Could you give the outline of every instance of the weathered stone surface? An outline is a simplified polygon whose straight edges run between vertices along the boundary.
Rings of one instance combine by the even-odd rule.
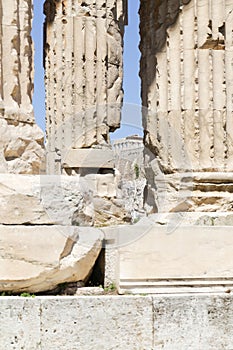
[[[178,296],[153,296],[154,323],[154,340],[153,349],[156,350],[184,350],[188,349],[192,350],[201,349],[211,350],[220,349],[231,349],[233,340],[232,336],[233,330],[233,304],[231,295],[204,295],[192,296],[188,295]]]
[[[0,226],[0,291],[20,292],[24,291],[33,292],[39,292],[54,289],[58,284],[66,282],[84,281],[88,277],[101,250],[103,235],[101,231],[91,228],[82,228],[54,226]]]
[[[126,209],[125,201],[122,199],[108,198],[104,198],[93,196],[89,205],[81,211],[79,210],[75,210],[72,217],[72,224],[76,226],[93,226],[100,227],[112,225],[120,225],[126,223],[131,223],[132,217],[130,211]]]
[[[29,349],[36,350],[41,349],[40,320],[40,313],[41,315],[40,306],[41,302],[37,299],[27,298],[28,299],[17,297],[0,297],[0,316],[2,321],[0,327],[0,348],[5,349],[13,350],[18,349]]]
[[[158,225],[167,225],[171,227],[185,226],[233,226],[233,216],[231,213],[221,212],[180,212],[176,213],[164,213],[149,215],[148,217],[144,217],[138,224],[143,226],[143,224],[148,225],[149,222]]]
[[[88,149],[81,149],[77,150],[71,149],[64,153],[63,158],[62,156],[63,162],[62,167],[65,168],[96,168],[96,172],[97,171],[102,168],[104,168],[109,169],[107,168],[113,169],[115,164],[114,163],[114,155],[111,149],[94,149],[90,148]]]
[[[152,168],[154,173],[153,180],[156,185],[153,189],[154,192],[154,202],[150,204],[148,198],[153,190],[147,186],[145,193],[146,197],[144,199],[146,203],[146,207],[147,211],[152,213],[155,212],[163,213],[167,212],[189,212],[193,211],[198,212],[219,212],[223,211],[227,212],[231,212],[233,203],[232,199],[233,183],[233,176],[232,172],[218,172],[182,173],[178,172],[174,174],[163,174]]]
[[[43,143],[44,137],[43,133],[37,125],[24,123],[21,122],[14,124],[9,123],[6,119],[0,118],[0,145],[1,159],[0,172],[3,173],[26,174],[39,174],[42,169],[43,165],[44,155],[44,148]]]
[[[166,188],[166,181],[170,182],[168,186],[172,192],[172,183],[177,181],[176,175],[185,172],[232,172],[232,98],[232,83],[230,63],[233,57],[232,24],[232,13],[233,1],[216,3],[208,0],[201,2],[196,0],[186,1],[146,1],[142,0],[140,12],[141,18],[141,42],[140,46],[142,54],[141,64],[142,96],[143,105],[149,109],[143,113],[145,135],[144,139],[146,148],[153,152],[150,161],[157,162],[157,167],[164,176],[170,174],[164,182]],[[215,196],[208,197],[208,186],[202,186],[199,197],[190,202],[188,206],[178,207],[174,210],[197,210],[200,206],[204,211],[213,210],[229,210],[231,206],[231,199],[222,198],[222,193],[218,193],[217,185]],[[149,162],[146,168],[148,183],[148,202],[162,195],[161,177]],[[161,203],[150,204],[148,210],[154,212],[161,208]],[[168,202],[162,211],[170,210]],[[156,186],[158,182],[160,187],[158,192]]]
[[[95,297],[38,297],[34,298],[0,297],[0,313],[2,321],[0,327],[0,348],[13,350],[17,348],[41,350],[46,348],[55,349],[61,347],[65,350],[71,350],[79,348],[91,350],[101,349],[106,350],[113,349],[142,350],[174,350],[191,350],[204,349],[208,350],[225,349],[231,349],[232,344],[233,316],[232,298],[231,294],[217,294],[213,295],[160,295],[151,297],[141,296],[114,297],[110,296]]]
[[[125,204],[125,200],[123,199],[112,199],[112,200],[101,198],[95,198],[94,197],[93,202],[95,213],[95,218],[96,226],[100,226],[119,225],[123,223],[130,223],[132,218],[129,211],[125,209],[126,205]]]
[[[27,224],[34,225],[44,225],[53,224],[58,225],[99,226],[111,224],[114,225],[130,221],[131,217],[129,213],[125,208],[125,203],[123,199],[118,199],[114,198],[116,194],[116,186],[113,174],[94,175],[94,174],[82,177],[78,175],[74,176],[48,176],[44,175],[38,176],[30,175],[0,174],[0,224],[11,225],[23,225]]]
[[[18,2],[14,0],[9,0],[7,3],[2,1],[0,9],[0,22],[2,41],[0,55],[1,53],[1,75],[0,96],[1,116],[14,122],[18,121],[30,123],[34,123],[32,103],[33,79],[33,50],[31,36],[32,6],[32,1],[24,0]]]
[[[123,350],[127,349],[144,350],[152,349],[152,310],[150,298],[138,298],[134,299],[129,297],[97,297],[63,298],[59,300],[55,298],[49,300],[43,299],[41,305],[42,309],[41,324],[42,326],[41,339],[42,344],[46,344],[46,347],[50,349],[56,349],[58,345],[63,349],[75,349],[79,348],[83,350],[106,349],[118,349]],[[65,323],[62,315],[67,315]]]
[[[31,35],[32,7],[32,2],[27,0],[23,0],[19,2],[12,0],[6,2],[1,2],[0,11],[0,33],[1,37],[0,60],[1,61],[0,68],[0,161],[0,173],[7,173],[39,174],[43,161],[44,156],[43,143],[43,133],[35,123],[32,104],[33,80],[33,49]]]
[[[75,294],[75,295],[80,296],[89,296],[100,295],[104,294],[104,288],[100,286],[101,287],[83,287],[77,288],[77,290]]]
[[[119,291],[122,293],[126,292],[141,293],[145,292],[152,293],[192,292],[197,291],[203,292],[221,290],[232,290],[233,286],[233,277],[232,273],[233,269],[232,248],[233,244],[232,233],[232,228],[228,226],[183,226],[182,221],[163,222],[163,226],[153,225],[152,222],[145,222],[126,229],[123,227],[119,229],[117,237],[119,260],[118,264],[119,278]],[[125,237],[126,231],[131,240],[127,243]]]
[[[71,225],[73,213],[79,208],[81,210],[84,199],[85,189],[79,184],[77,180],[74,182],[72,178],[66,177],[60,177],[17,175],[9,174],[6,176],[2,173],[0,176],[0,224],[13,225],[18,225],[29,224],[33,225],[44,224],[52,224]]]
[[[182,4],[178,1],[162,1],[156,2],[150,1],[146,6],[145,1],[141,1],[141,49],[142,53],[141,70],[143,105],[148,107],[149,111],[144,114],[145,142],[153,153],[157,152],[158,160],[166,173],[170,173],[178,170],[211,171],[222,171],[231,169],[231,139],[227,130],[231,129],[230,116],[232,106],[229,97],[232,89],[229,79],[227,63],[224,59],[226,53],[232,56],[232,37],[228,36],[232,28],[232,22],[228,19],[232,9],[233,2],[229,1],[227,5],[222,1],[217,4],[207,0],[202,4],[195,0],[191,0]]]
[[[95,146],[110,144],[109,133],[113,131],[120,126],[121,106],[123,96],[122,83],[123,70],[122,51],[125,16],[125,0],[101,0],[96,3],[91,1],[82,3],[69,1],[54,3],[46,0],[44,10],[46,17],[45,59],[47,102],[47,133],[48,137],[47,162],[47,169],[50,174],[59,173],[60,169],[54,165],[54,160],[60,158],[62,165],[64,161],[59,152],[72,149],[87,148]]]

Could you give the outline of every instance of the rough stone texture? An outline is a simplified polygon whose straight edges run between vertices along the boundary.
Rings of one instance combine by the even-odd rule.
[[[202,1],[194,0],[182,2],[176,1],[142,1],[140,13],[141,17],[141,42],[140,46],[142,54],[141,64],[142,96],[143,105],[149,109],[144,111],[143,122],[145,133],[145,146],[153,153],[147,156],[149,160],[146,166],[148,182],[147,192],[150,212],[158,210],[161,194],[156,189],[159,172],[164,175],[164,183],[171,182],[172,174],[187,171],[200,172],[227,172],[232,171],[233,144],[232,139],[232,113],[233,109],[232,100],[232,70],[231,63],[233,58],[232,23],[232,17],[233,1]],[[221,203],[216,199],[216,206],[229,211],[229,201],[226,197]],[[158,167],[151,172],[151,159]],[[199,204],[194,203],[189,210],[196,210]],[[201,195],[208,191],[208,185]],[[154,196],[156,205],[152,206]],[[166,174],[171,174],[167,179]],[[216,197],[218,191],[216,187]]]
[[[105,266],[104,279],[104,283],[105,287],[109,287],[111,285],[117,285],[118,275],[118,247],[117,242],[118,228],[116,227],[106,227],[101,229],[104,234],[104,238],[105,258]]]
[[[4,297],[0,297],[0,316],[1,320],[0,329],[0,348],[5,349],[14,350],[18,349],[31,350],[37,350],[42,349],[40,340],[41,336],[40,333],[40,313],[41,315],[40,305],[41,303],[39,299],[28,299],[17,297],[12,298]]]
[[[105,292],[103,287],[101,286],[97,287],[83,287],[77,288],[76,293],[75,291],[75,295],[80,296],[88,296],[103,295],[104,293]]]
[[[232,350],[233,316],[233,301],[231,295],[215,294],[214,295],[172,296],[163,295],[150,297],[141,296],[133,297],[111,297],[107,296],[97,297],[40,297],[32,298],[0,297],[0,313],[2,321],[0,327],[0,348],[13,350],[17,349],[32,350],[56,349],[73,350],[79,349],[86,350],[113,350],[117,349],[128,350],[197,350],[201,349],[210,350]]]
[[[141,4],[141,34],[142,68],[141,72],[143,91],[142,90],[143,104],[149,108],[148,116],[144,115],[145,141],[153,152],[157,151],[161,165],[165,172],[171,172],[175,170],[214,171],[232,170],[231,161],[232,156],[231,121],[232,116],[231,85],[231,73],[228,74],[229,66],[228,62],[232,55],[232,29],[231,12],[233,5],[233,1],[215,3],[208,0],[203,2],[192,0],[186,5],[174,5],[175,1],[161,2],[156,3],[151,0],[146,7],[143,0]],[[176,12],[173,7],[177,7]]]
[[[122,298],[118,297],[111,298],[107,297],[81,297],[77,298],[42,300],[42,307],[41,324],[42,326],[41,339],[42,344],[46,344],[46,348],[53,349],[57,349],[58,343],[60,348],[70,350],[74,350],[78,348],[83,350],[106,349],[106,350],[115,349],[126,350],[124,349],[145,350],[151,349],[152,343],[152,310],[150,298],[141,298],[133,299],[129,297]],[[61,315],[67,315],[68,319],[66,323]]]
[[[194,350],[203,349],[208,350],[225,349],[232,350],[233,318],[233,307],[232,296],[216,295],[194,296],[187,295],[183,296],[153,297],[153,312],[155,317],[154,322],[154,339],[153,350]]]
[[[122,192],[122,197],[128,200],[124,200],[125,206],[125,207],[130,213],[132,217],[132,222],[136,222],[141,218],[139,217],[143,217],[146,213],[144,209],[144,191],[146,184],[146,179],[144,178],[139,179],[131,181],[124,181],[124,178],[122,178],[121,185],[120,187]]]
[[[102,175],[92,175],[71,177],[63,175],[61,176],[51,176],[43,175],[39,176],[31,175],[22,175],[8,174],[6,178],[5,174],[0,174],[0,224],[9,225],[50,225],[99,226],[122,224],[122,223],[131,221],[131,217],[128,212],[124,208],[124,201],[119,199],[114,199],[115,193],[114,176],[110,174]]]
[[[120,110],[123,96],[122,85],[123,66],[122,61],[122,51],[126,0],[103,0],[82,2],[64,1],[51,2],[46,0],[44,8],[47,20],[45,24],[46,37],[44,46],[45,52],[46,87],[47,95],[46,101],[47,109],[47,133],[48,137],[47,158],[47,171],[52,174],[60,172],[59,164],[54,164],[54,161],[63,163],[60,152],[66,150],[93,147],[97,145],[105,147],[110,145],[109,132],[114,130],[120,126]]]
[[[233,214],[227,214],[224,212],[180,212],[178,213],[166,213],[154,214],[142,219],[139,224],[143,224],[147,225],[149,221],[150,222],[156,225],[163,225],[161,226],[167,225],[177,227],[181,225],[184,226],[218,226],[222,227],[227,226],[233,226]]]
[[[33,80],[33,48],[31,36],[32,4],[31,0],[10,0],[6,2],[1,0],[0,7],[0,33],[1,37],[0,54],[0,140],[0,173],[15,173],[38,174],[43,162],[44,153],[43,146],[43,133],[35,123],[32,104]]]
[[[26,188],[25,185],[22,189],[22,193],[18,188],[14,189],[12,185],[7,188],[1,181],[0,200],[0,211],[1,209],[0,218],[0,224],[8,225],[39,224],[45,224],[56,223],[56,221],[61,221],[50,215],[46,212],[45,208],[41,205],[39,195],[34,197],[32,193],[25,193]],[[16,182],[13,183],[16,184]]]
[[[54,289],[58,284],[68,282],[85,281],[90,274],[96,260],[100,252],[102,245],[103,233],[97,229],[89,228],[80,228],[60,226],[12,226],[0,226],[0,291],[21,292],[39,292]]]
[[[154,196],[156,205],[149,203],[150,197],[146,190],[146,196],[144,199],[146,203],[145,207],[160,213],[193,211],[200,212],[219,212],[223,211],[228,212],[232,212],[233,202],[232,194],[233,188],[233,172],[206,172],[182,173],[178,172],[174,174],[170,174],[166,175],[161,172],[159,172],[154,168],[156,186],[154,188]]]
[[[104,150],[104,152],[100,149],[83,149],[75,150],[71,149],[66,152],[65,153],[62,158],[63,158],[63,165],[62,163],[63,168],[93,168],[100,169],[102,168],[107,169],[113,169],[115,164],[114,163],[114,156],[113,152],[109,149]]]

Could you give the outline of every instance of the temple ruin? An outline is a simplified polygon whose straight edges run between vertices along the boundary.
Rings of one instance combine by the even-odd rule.
[[[141,52],[142,104],[149,109],[144,116],[145,143],[147,147],[158,160],[159,170],[149,186],[149,192],[153,192],[152,196],[157,199],[157,205],[160,211],[177,210],[169,203],[160,203],[160,194],[154,192],[155,187],[167,188],[171,193],[175,182],[176,192],[182,186],[186,187],[191,175],[192,180],[189,184],[192,188],[192,197],[189,202],[183,203],[183,210],[210,210],[213,203],[212,210],[231,209],[233,204],[230,199],[225,198],[225,190],[221,188],[219,182],[225,182],[228,193],[232,169],[232,75],[232,1],[209,1],[183,1],[183,3],[172,1],[155,2],[141,1]],[[215,191],[215,201],[207,194]],[[181,206],[176,202],[178,212]],[[148,175],[151,171],[149,164]]]
[[[123,60],[124,30],[128,20],[128,0],[44,0],[44,57],[46,100],[46,138],[36,124],[32,105],[34,60],[32,36],[33,0],[0,0],[0,58],[0,294],[18,295],[22,293],[40,293],[57,295],[62,288],[72,289],[72,299],[38,297],[24,301],[0,298],[0,313],[4,320],[0,338],[0,348],[45,349],[103,349],[116,348],[121,350],[142,349],[191,350],[230,349],[232,345],[233,240],[232,236],[233,214],[233,0],[140,0],[141,63],[140,67],[144,148],[137,137],[122,140],[112,147],[109,134],[120,127],[123,98]],[[81,291],[88,294],[94,283],[100,293],[131,294],[136,296],[89,296],[85,299],[79,298]],[[119,152],[125,143],[130,144],[125,153],[131,156],[126,168]],[[116,163],[116,153],[122,169],[127,171],[127,178],[122,177]],[[12,339],[8,329],[16,329],[16,336]],[[145,172],[145,180],[138,172],[140,168]],[[133,151],[139,154],[136,165]],[[64,328],[71,339],[65,339]],[[27,325],[22,325],[22,319],[27,319]]]
[[[1,166],[0,164],[1,173],[13,173],[38,174],[41,167],[44,153],[43,138],[43,133],[36,124],[34,119],[32,102],[34,62],[33,57],[33,45],[31,35],[32,5],[32,1],[13,1],[5,2],[1,1],[0,6],[0,28],[1,40],[0,53],[1,57],[0,74],[0,105],[1,143],[0,152]]]
[[[45,56],[46,112],[48,145],[47,154],[47,161],[48,171],[54,173],[53,165],[63,151],[72,149],[73,154],[77,154],[76,158],[79,158],[81,148],[103,148],[102,153],[104,157],[106,147],[110,148],[110,140],[109,133],[120,127],[121,109],[123,98],[122,82],[123,78],[123,63],[122,59],[124,26],[127,21],[126,0],[102,0],[88,3],[80,1],[57,1],[55,5],[55,16],[51,19],[51,1],[46,1],[44,5],[44,12],[46,16],[44,46]],[[64,167],[64,160],[61,158],[61,167]]]

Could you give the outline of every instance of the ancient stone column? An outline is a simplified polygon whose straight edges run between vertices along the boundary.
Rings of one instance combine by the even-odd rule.
[[[6,1],[0,0],[0,33],[1,37],[0,50],[0,150],[0,171],[5,172],[34,174],[38,173],[41,165],[41,160],[43,157],[43,133],[35,123],[32,104],[33,82],[33,46],[31,37],[32,13],[32,0],[12,0]]]
[[[165,183],[170,183],[178,193],[183,182],[190,183],[191,203],[184,205],[182,210],[192,210],[203,205],[208,210],[231,209],[231,204],[229,199],[224,200],[230,190],[231,175],[228,173],[233,171],[233,141],[232,137],[233,113],[233,4],[233,0],[182,0],[152,1],[142,0],[140,13],[141,17],[141,45],[142,58],[141,63],[142,95],[143,105],[149,109],[144,115],[145,141],[147,148],[151,151],[157,162],[157,169],[155,164],[154,174],[151,178],[151,190],[157,198],[157,208],[162,206],[158,198],[166,189]],[[167,203],[162,210],[180,210],[181,207],[174,208],[174,203]],[[221,187],[221,182],[225,183],[225,188]],[[158,182],[164,183],[161,189]],[[192,173],[192,182],[190,177],[188,173]],[[158,179],[162,174],[163,180]]]
[[[71,0],[61,1],[46,0],[44,6],[44,12],[46,16],[45,29],[45,69],[47,129],[47,173],[60,173],[62,168],[79,168],[88,166],[85,161],[86,154],[78,152],[83,148],[88,148],[109,146],[109,133],[113,131],[120,126],[120,108],[123,96],[122,87],[122,71],[123,67],[122,58],[123,37],[125,18],[126,0],[103,0],[75,1]],[[75,159],[83,159],[82,164],[75,160],[68,163],[67,153],[72,148]],[[101,163],[96,165],[101,168]],[[103,152],[103,160],[105,156]]]

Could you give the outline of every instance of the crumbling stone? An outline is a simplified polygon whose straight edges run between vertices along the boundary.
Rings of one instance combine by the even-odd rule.
[[[123,71],[122,52],[125,17],[124,11],[125,5],[125,0],[101,0],[96,3],[91,1],[73,3],[69,0],[55,3],[54,1],[45,1],[45,12],[48,18],[45,26],[46,36],[44,45],[45,51],[46,88],[47,124],[48,147],[47,152],[47,173],[58,173],[62,169],[54,166],[55,160],[60,159],[61,165],[64,161],[59,154],[70,149],[77,150],[81,148],[87,148],[110,145],[109,133],[113,131],[120,126],[121,114],[120,110],[123,96],[122,83]]]
[[[203,2],[194,0],[182,2],[176,1],[142,1],[140,10],[141,22],[141,41],[140,48],[142,53],[141,64],[142,94],[142,103],[149,109],[143,114],[145,136],[144,141],[148,151],[147,176],[148,180],[147,197],[153,197],[159,211],[163,193],[157,192],[156,185],[163,175],[164,184],[169,181],[165,176],[175,174],[182,179],[185,172],[196,172],[211,173],[232,172],[233,168],[232,115],[232,91],[230,62],[232,61],[232,16],[233,0],[226,4],[221,1],[217,4],[207,0]],[[201,195],[205,197],[206,188]],[[195,205],[188,210],[195,210]]]
[[[15,173],[38,174],[42,165],[44,156],[43,141],[43,133],[35,123],[32,104],[34,59],[33,58],[33,46],[31,37],[32,7],[32,2],[27,0],[18,1],[10,0],[6,2],[1,2],[0,11],[0,33],[1,37],[0,54],[1,63],[0,68],[0,151],[0,158],[1,160],[0,171],[4,173]]]
[[[63,226],[29,226],[25,227],[21,226],[0,226],[0,238],[1,246],[0,251],[1,255],[0,264],[0,292],[9,291],[13,293],[26,292],[39,292],[53,289],[59,284],[67,282],[85,281],[90,274],[93,267],[102,247],[103,233],[97,229],[91,228],[75,228]]]

